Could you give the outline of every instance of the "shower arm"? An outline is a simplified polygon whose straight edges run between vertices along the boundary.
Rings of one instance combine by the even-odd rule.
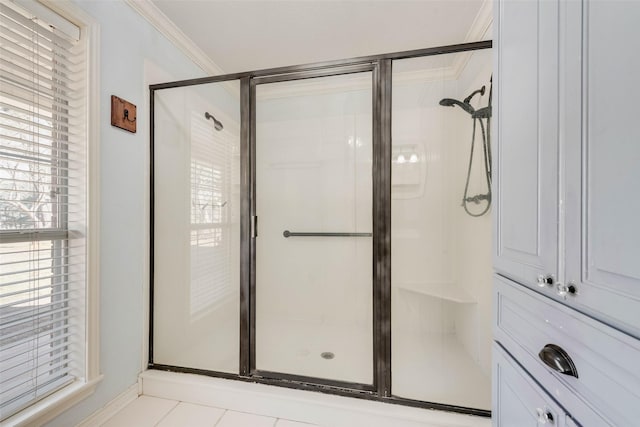
[[[464,102],[462,103],[469,104],[471,100],[475,95],[479,93],[481,96],[484,95],[485,91],[485,87],[484,84],[481,88],[474,91],[466,98],[462,101]]]

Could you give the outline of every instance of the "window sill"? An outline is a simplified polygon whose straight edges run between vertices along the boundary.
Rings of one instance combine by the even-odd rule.
[[[97,386],[103,378],[103,374],[88,382],[76,381],[70,384],[66,387],[34,404],[3,421],[3,425],[16,426],[41,425],[49,421],[89,396],[94,392]]]

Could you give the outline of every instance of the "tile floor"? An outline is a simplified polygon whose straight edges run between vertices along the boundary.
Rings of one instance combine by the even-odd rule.
[[[140,396],[102,425],[104,427],[198,427],[313,427],[314,425],[287,420],[228,410],[212,407],[147,396]]]

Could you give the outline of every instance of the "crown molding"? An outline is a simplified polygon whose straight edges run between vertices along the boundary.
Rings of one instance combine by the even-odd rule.
[[[485,39],[493,21],[493,12],[492,1],[488,0],[484,0],[465,38],[467,42],[477,41]]]
[[[454,61],[450,66],[439,68],[411,71],[394,74],[394,84],[412,84],[418,82],[422,83],[447,80],[458,80],[467,66],[473,52],[456,53]],[[367,84],[363,84],[361,80],[357,83],[357,78],[343,78],[341,82],[328,86],[323,82],[319,82],[314,79],[299,83],[294,87],[283,86],[279,88],[274,88],[261,96],[263,100],[277,98],[328,93],[335,91],[354,90],[363,90],[367,88]],[[492,26],[493,21],[492,0],[484,0],[465,38],[464,42],[472,42],[485,40]]]
[[[148,21],[162,34],[166,37],[179,49],[183,52],[208,75],[218,75],[225,74],[223,70],[188,37],[150,0],[123,0]],[[420,70],[406,73],[396,76],[398,83],[409,83],[419,81],[432,81],[458,79],[466,67],[472,55],[472,51],[458,54],[453,64],[447,67],[429,70]],[[484,0],[470,28],[465,37],[465,42],[471,42],[485,39],[492,25],[493,19],[491,0]],[[329,92],[338,89],[346,89],[349,83],[345,80],[344,84],[334,88],[328,88],[325,84],[311,81],[306,84],[299,85],[295,88],[275,90],[265,96],[264,99],[277,98],[305,94]],[[363,88],[351,87],[351,91]],[[238,91],[229,90],[234,93]]]
[[[491,0],[484,0],[465,38],[465,42],[470,42],[482,40],[485,40],[488,33],[492,26],[493,20],[493,5]],[[459,55],[452,67],[451,79],[458,79],[466,67],[472,55],[471,51],[466,53]]]
[[[124,2],[146,19],[149,23],[168,39],[208,75],[212,76],[217,75],[225,74],[223,70],[181,30],[150,0],[124,0]]]

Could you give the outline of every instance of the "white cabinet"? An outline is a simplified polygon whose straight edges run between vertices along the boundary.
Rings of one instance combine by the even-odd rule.
[[[527,288],[500,276],[496,276],[494,283],[494,339],[568,412],[575,416],[584,426],[635,426],[640,417],[640,341],[589,317],[569,307],[564,306]]]
[[[515,427],[526,426],[535,427],[543,425],[561,427],[569,425],[565,423],[567,415],[559,405],[525,373],[520,370],[517,364],[499,345],[494,343],[493,350],[493,395],[499,399],[495,399],[492,411],[493,423],[494,427]]]
[[[492,422],[495,427],[586,427],[600,427],[613,426],[602,419],[591,414],[590,418],[580,418],[576,420],[566,411],[532,378],[520,368],[517,363],[499,344],[493,343],[493,391],[494,401],[492,411]]]
[[[640,39],[637,28],[640,17],[640,2],[618,1],[506,1],[497,3],[496,119],[497,123],[495,194],[496,198],[494,266],[497,272],[640,339],[640,116],[640,81],[637,76],[640,69]]]
[[[640,417],[640,371],[637,364],[640,356],[640,114],[640,32],[640,1],[558,0],[501,0],[495,3],[495,65],[494,69],[496,130],[494,191],[495,201],[494,267],[497,272],[494,367],[494,426],[541,425],[538,408],[550,408],[555,425],[578,426],[634,425]],[[550,371],[539,352],[544,349],[568,349],[578,368],[579,377]]]
[[[568,124],[564,133],[565,156],[560,168],[564,172],[566,209],[564,216],[566,251],[566,269],[563,281],[575,285],[577,293],[566,297],[569,305],[640,339],[640,115],[640,82],[638,78],[640,67],[640,35],[637,30],[640,19],[640,1],[591,1],[569,3],[567,17],[567,70],[575,79],[567,78],[564,91],[567,100],[564,109]]]
[[[520,282],[535,286],[539,276],[552,275],[554,281],[558,274],[558,103],[559,1],[501,1],[494,4],[497,14],[497,62],[494,67],[495,95],[498,101],[494,105],[494,115],[496,119],[497,141],[495,156],[494,181],[497,206],[495,218],[495,247],[494,266],[497,271]]]
[[[579,425],[569,417],[567,417],[566,422],[566,426],[569,427],[579,427]]]

